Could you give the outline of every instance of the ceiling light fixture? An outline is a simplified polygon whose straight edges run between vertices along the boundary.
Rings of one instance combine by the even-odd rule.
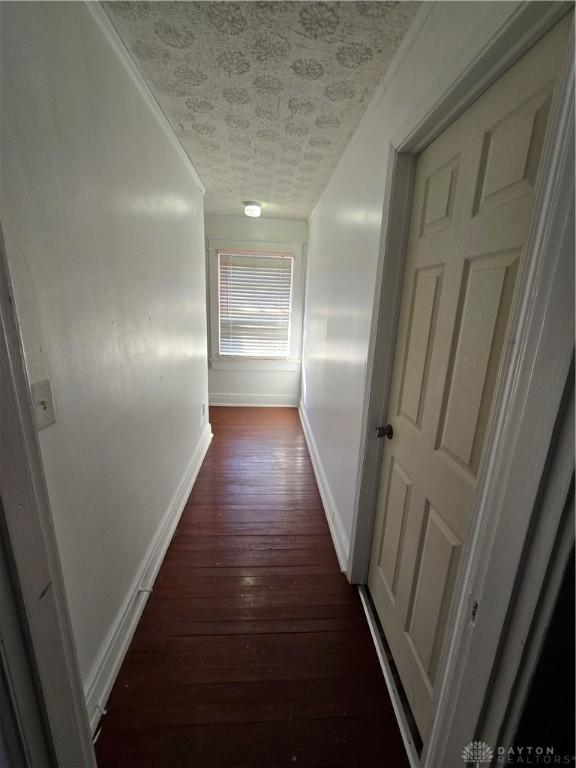
[[[244,212],[246,216],[255,218],[261,216],[261,204],[255,201],[244,201]]]

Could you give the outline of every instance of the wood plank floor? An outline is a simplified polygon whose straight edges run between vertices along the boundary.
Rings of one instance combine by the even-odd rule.
[[[340,573],[296,409],[210,408],[214,437],[111,695],[96,748],[99,768],[274,768],[282,766],[380,768],[404,768],[408,762],[357,592]]]

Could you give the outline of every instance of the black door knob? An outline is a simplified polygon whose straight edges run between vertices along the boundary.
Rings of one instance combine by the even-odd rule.
[[[376,434],[378,438],[385,437],[389,439],[393,439],[393,428],[391,424],[387,424],[386,426],[379,426],[376,430]]]

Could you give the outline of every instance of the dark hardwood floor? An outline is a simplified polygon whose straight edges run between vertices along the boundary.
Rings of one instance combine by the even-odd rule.
[[[96,747],[99,768],[184,768],[193,767],[276,768],[282,766],[380,768],[403,768],[408,765],[395,718],[356,589],[349,585],[339,569],[296,409],[210,408],[214,438],[111,694]]]

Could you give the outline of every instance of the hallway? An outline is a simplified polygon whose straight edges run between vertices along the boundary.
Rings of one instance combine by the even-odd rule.
[[[357,592],[340,572],[296,409],[211,407],[210,416],[214,437],[109,700],[96,748],[99,768],[172,768],[222,766],[273,768],[277,766],[387,766],[397,768],[407,765],[401,738]]]
[[[5,562],[0,601],[0,752],[0,768],[422,768],[456,768],[489,752],[520,764],[533,743],[562,762],[566,739],[527,728],[538,672],[550,646],[558,679],[566,679],[566,649],[556,645],[549,629],[574,543],[574,86],[574,2],[235,0],[82,0],[68,2],[0,2],[0,551]],[[564,723],[566,708],[558,691],[547,719]]]

